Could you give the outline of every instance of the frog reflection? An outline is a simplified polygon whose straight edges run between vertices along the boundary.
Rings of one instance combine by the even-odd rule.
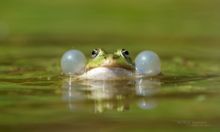
[[[112,110],[120,112],[129,110],[132,103],[135,101],[137,102],[137,106],[142,109],[151,109],[155,107],[156,107],[156,101],[149,99],[160,90],[160,81],[158,80],[136,79],[138,80],[133,80],[127,81],[129,80],[119,81],[92,81],[74,82],[70,80],[68,80],[64,81],[63,85],[64,93],[64,99],[68,101],[70,110],[84,109],[88,109],[88,102],[93,102],[94,112],[99,113],[110,110]]]

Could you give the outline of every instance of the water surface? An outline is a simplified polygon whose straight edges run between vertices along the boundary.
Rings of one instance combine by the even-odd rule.
[[[216,50],[218,46],[214,45],[210,48],[209,46],[203,45],[198,48],[196,46],[182,45],[183,49],[193,49],[193,52],[185,50],[176,54],[170,49],[161,50],[158,46],[146,45],[157,52],[161,56],[163,76],[152,79],[143,79],[131,81],[116,81],[111,82],[101,81],[85,81],[79,82],[73,81],[68,77],[66,77],[61,74],[59,62],[62,54],[65,50],[70,48],[73,45],[62,46],[28,45],[18,46],[9,44],[1,47],[2,51],[0,59],[1,64],[0,69],[1,73],[0,78],[0,125],[1,130],[24,131],[70,131],[77,130],[86,131],[90,130],[105,131],[122,131],[120,130],[132,131],[136,130],[143,131],[150,129],[158,130],[158,131],[171,128],[175,130],[204,131],[208,129],[218,130],[220,119],[220,109],[219,105],[220,97],[220,82],[219,55]],[[85,45],[85,48],[72,44],[77,48],[85,52],[89,58],[90,50],[102,44],[97,44]],[[140,46],[137,48],[131,45],[127,46],[132,54],[133,59],[140,50]],[[110,51],[117,47],[117,45],[111,44],[112,49],[107,46],[102,46]],[[179,45],[172,47],[179,50]],[[206,48],[211,49],[206,52]]]

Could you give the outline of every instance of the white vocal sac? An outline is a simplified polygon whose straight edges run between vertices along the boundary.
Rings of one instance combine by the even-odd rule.
[[[86,58],[85,56],[81,51],[77,50],[70,50],[66,52],[65,52],[62,57],[61,62],[61,67],[63,72],[68,75],[80,74],[85,71],[84,70],[86,63]]]
[[[147,76],[155,76],[159,74],[160,74],[161,70],[161,66],[160,59],[158,55],[152,51],[142,51],[142,52],[138,54],[135,60],[135,65],[136,73],[140,75]]]

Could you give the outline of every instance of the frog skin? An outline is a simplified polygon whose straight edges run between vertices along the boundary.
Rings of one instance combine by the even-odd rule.
[[[110,80],[125,79],[132,78],[133,74],[135,70],[135,66],[134,63],[133,63],[128,51],[124,49],[119,49],[112,53],[107,53],[105,50],[101,49],[94,49],[92,52],[92,58],[90,59],[85,67],[85,71],[80,77],[80,78],[85,79],[105,80]]]

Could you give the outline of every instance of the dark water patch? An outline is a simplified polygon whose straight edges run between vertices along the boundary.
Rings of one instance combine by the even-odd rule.
[[[1,70],[2,74],[11,75],[20,75],[18,74],[22,75],[26,73],[34,73],[38,71],[46,71],[46,69],[45,68],[41,66],[36,66],[38,67],[34,66],[25,66],[21,67],[17,66],[16,67],[14,66],[9,67],[11,68],[4,69],[2,72]]]
[[[13,97],[18,96],[28,96],[26,95],[31,96],[35,95],[48,96],[52,96],[57,95],[57,92],[53,89],[49,89],[46,87],[40,87],[42,88],[37,87],[37,88],[20,89],[0,89],[0,95],[3,96],[11,96],[11,97],[15,96]]]
[[[188,82],[192,82],[193,80],[193,82],[198,81],[207,80],[220,77],[219,75],[201,75],[185,76],[167,76],[165,75],[160,77],[160,81],[161,81],[163,85],[170,85],[183,84]]]
[[[220,119],[213,119],[205,120],[203,125],[199,126],[199,122],[203,122],[202,121],[197,119],[189,120],[167,119],[149,119],[129,120],[121,120],[110,118],[112,119],[106,118],[101,118],[94,118],[92,122],[90,120],[92,119],[80,119],[76,118],[81,122],[77,122],[76,119],[71,119],[61,122],[48,123],[23,125],[15,126],[17,130],[26,131],[40,131],[44,132],[48,131],[52,131],[56,132],[61,131],[69,132],[74,130],[83,131],[123,131],[125,130],[129,132],[130,131],[144,131],[146,130],[161,131],[161,129],[165,129],[172,132],[175,131],[203,131],[211,130],[215,131],[219,129],[215,128],[210,128],[212,127],[216,127],[219,125],[218,120]],[[13,129],[6,126],[2,126],[7,130],[13,130]],[[182,122],[186,121],[185,122],[189,121],[188,124],[179,124]],[[93,129],[96,128],[95,130]]]
[[[160,93],[156,94],[151,97],[148,98],[161,99],[193,99],[197,97],[198,97],[202,96],[200,97],[211,98],[218,97],[220,95],[220,91],[218,92],[212,93],[214,92],[209,92],[203,91],[205,92],[200,92],[186,93],[182,92],[168,93]]]
[[[49,75],[51,76],[47,75],[35,75],[38,77],[32,77],[34,76],[28,77],[24,77],[18,78],[20,77],[15,78],[17,77],[9,78],[11,77],[0,78],[0,82],[19,83],[17,84],[24,83],[31,83],[35,84],[33,83],[43,82],[47,83],[53,81],[60,81],[62,78],[62,76],[58,75]]]

